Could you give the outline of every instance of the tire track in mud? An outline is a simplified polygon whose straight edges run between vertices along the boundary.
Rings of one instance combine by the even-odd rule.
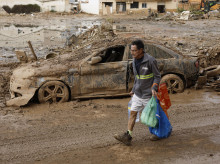
[[[61,132],[51,134],[50,131],[48,135],[42,134],[37,134],[39,135],[21,137],[17,139],[4,139],[0,141],[4,142],[4,143],[0,145],[1,146],[0,151],[2,155],[4,155],[0,158],[5,161],[9,161],[13,163],[20,160],[25,161],[33,160],[37,160],[39,157],[42,158],[55,154],[58,154],[63,152],[80,148],[85,148],[93,146],[97,144],[104,143],[106,142],[106,138],[103,139],[103,135],[97,135],[98,131],[92,131],[88,129],[84,128],[82,133],[80,130],[76,131],[72,130],[73,131],[68,134],[64,133],[64,134],[59,133]],[[101,128],[98,129],[105,133],[105,127]],[[80,132],[79,133],[78,135],[74,135],[76,133]],[[112,130],[115,131],[115,129]]]
[[[0,162],[5,163],[29,163],[49,159],[55,159],[60,155],[70,152],[80,151],[81,152],[85,152],[89,150],[102,149],[107,149],[119,143],[113,139],[114,133],[124,132],[127,125],[127,111],[126,106],[127,100],[124,100],[124,106],[119,106],[116,108],[106,103],[110,102],[117,103],[117,99],[107,101],[103,106],[98,103],[94,106],[98,106],[96,110],[90,107],[89,102],[84,102],[86,106],[80,106],[73,111],[72,103],[65,103],[68,109],[53,111],[48,111],[36,117],[23,113],[24,116],[17,119],[16,122],[24,122],[27,126],[22,129],[14,129],[9,126],[0,134]],[[213,126],[213,128],[209,128],[209,134],[213,133],[219,128],[220,122],[219,117],[220,113],[218,103],[212,103],[202,102],[204,103],[184,104],[174,104],[169,110],[170,119],[173,126],[173,131],[172,136],[179,137],[196,133],[206,134],[207,132],[203,130],[207,126]],[[149,136],[149,132],[146,133],[147,129],[144,125],[138,123],[135,128],[134,133],[134,142],[140,143]],[[106,114],[103,118],[96,117],[97,113],[93,111],[99,111],[99,115]],[[146,131],[143,130],[144,127]]]
[[[103,140],[103,134],[97,135],[100,131],[104,132],[109,130],[106,128],[107,124],[115,124],[110,120],[105,123],[102,123],[103,120],[95,122],[93,121],[85,121],[85,123],[77,123],[72,125],[70,124],[66,125],[62,125],[54,127],[50,127],[46,126],[45,128],[39,127],[40,126],[30,128],[23,131],[25,135],[20,134],[20,137],[11,137],[6,135],[4,136],[1,135],[1,140],[0,147],[3,156],[0,159],[14,163],[17,163],[17,161],[22,160],[22,161],[37,160],[39,157],[42,158],[55,154],[57,154],[74,149],[90,146],[94,144],[99,144],[99,142]],[[99,124],[103,124],[105,126],[100,127]],[[115,131],[115,127],[113,127],[113,131]],[[48,124],[47,122],[42,124]],[[65,119],[70,119],[69,117]],[[53,118],[48,118],[51,119]]]
[[[182,107],[179,105],[173,105],[171,109],[169,109],[170,111],[171,122],[173,121],[175,126],[175,124],[185,123],[183,127],[187,126],[188,128],[192,126],[193,127],[198,125],[199,126],[206,126],[215,123],[219,124],[220,122],[220,120],[217,118],[220,118],[220,113],[219,106],[220,104],[208,103],[209,104],[203,103],[199,104],[187,104]],[[176,110],[171,110],[174,108]]]

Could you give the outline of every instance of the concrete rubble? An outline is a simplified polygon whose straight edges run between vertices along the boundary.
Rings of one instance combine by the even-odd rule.
[[[190,11],[184,11],[180,14],[180,18],[178,19],[183,20],[188,20],[190,16]]]
[[[176,21],[180,20],[181,21],[195,20],[202,19],[216,19],[220,18],[220,11],[216,10],[206,13],[200,12],[188,11],[184,11],[180,13],[174,12],[167,12],[164,14],[159,16],[157,13],[151,12],[148,15],[148,16],[140,18],[140,20],[151,20],[162,21],[160,20],[168,21],[172,20]]]

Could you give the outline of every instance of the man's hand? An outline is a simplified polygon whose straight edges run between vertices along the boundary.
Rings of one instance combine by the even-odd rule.
[[[132,91],[128,94],[131,96],[135,95],[134,94]]]
[[[153,88],[152,90],[152,96],[156,96],[157,94],[157,93]]]

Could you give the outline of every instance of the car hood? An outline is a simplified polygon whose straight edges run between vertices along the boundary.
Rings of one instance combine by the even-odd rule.
[[[21,66],[17,68],[13,71],[13,75],[12,76],[17,79],[17,78],[26,79],[26,78],[33,77],[35,73],[35,69],[31,68],[29,65],[23,65],[25,66]]]
[[[73,65],[73,63],[64,63],[60,62],[60,63],[52,61],[44,60],[40,61],[37,61],[35,62],[22,65],[14,70],[12,75],[14,78],[27,79],[31,79],[37,77],[58,77],[63,76],[69,72],[69,69],[77,69],[79,64],[78,63]]]

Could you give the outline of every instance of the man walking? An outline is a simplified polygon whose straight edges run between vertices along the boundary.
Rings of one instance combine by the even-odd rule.
[[[117,139],[117,140],[127,145],[131,145],[132,136],[132,132],[135,124],[136,117],[138,112],[143,110],[152,96],[156,96],[158,90],[158,86],[161,78],[160,73],[158,69],[157,62],[154,57],[150,56],[149,54],[144,52],[144,44],[142,40],[136,40],[132,42],[131,47],[131,53],[133,57],[133,70],[135,78],[134,85],[132,90],[129,94],[134,97],[132,97],[132,101],[130,117],[128,121],[128,129],[125,133],[113,136]],[[157,136],[153,135],[150,138],[150,140],[154,141],[159,139]]]

